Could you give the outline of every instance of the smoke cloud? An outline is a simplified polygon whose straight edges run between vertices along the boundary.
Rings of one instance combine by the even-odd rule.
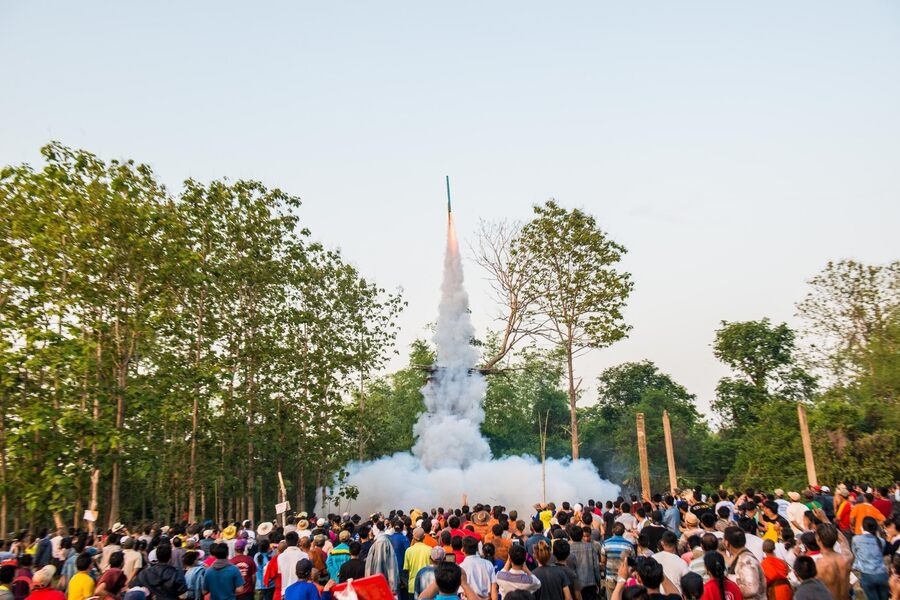
[[[458,506],[464,494],[472,502],[500,504],[525,514],[533,503],[542,500],[542,475],[540,462],[532,456],[520,456],[493,460],[487,441],[481,436],[480,427],[484,419],[482,404],[486,389],[484,377],[474,369],[479,361],[478,353],[471,343],[475,333],[470,316],[460,253],[451,215],[448,221],[448,237],[438,318],[433,339],[437,352],[435,372],[422,389],[425,409],[412,429],[416,440],[411,453],[399,453],[368,462],[352,462],[346,467],[349,474],[346,482],[359,488],[360,497],[352,503],[352,511],[365,514],[397,508],[403,510]],[[600,478],[592,462],[583,459],[575,461],[550,459],[546,461],[547,500],[582,502],[589,499],[602,500],[613,499],[618,493],[619,487]]]

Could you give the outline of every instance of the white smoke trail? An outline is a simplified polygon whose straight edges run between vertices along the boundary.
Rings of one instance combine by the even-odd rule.
[[[413,429],[416,440],[411,453],[401,453],[367,462],[352,462],[347,467],[349,474],[346,482],[359,488],[360,498],[351,505],[353,511],[364,514],[396,508],[406,510],[458,506],[464,493],[474,503],[500,504],[526,515],[531,504],[542,499],[541,466],[535,457],[525,456],[492,460],[488,442],[481,436],[480,426],[484,419],[482,404],[487,385],[481,373],[471,371],[479,361],[478,351],[471,344],[475,331],[470,318],[467,294],[464,287],[462,264],[452,218],[448,222],[448,242],[445,257],[441,299],[434,341],[437,351],[436,370],[422,390],[426,411],[421,414]],[[579,502],[613,499],[620,487],[601,479],[590,460],[550,460],[546,464],[548,500]],[[335,508],[318,505],[315,510],[321,513]]]

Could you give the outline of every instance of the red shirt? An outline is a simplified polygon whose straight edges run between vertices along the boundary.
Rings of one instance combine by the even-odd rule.
[[[51,587],[35,588],[28,597],[28,600],[66,600],[66,595],[62,592]]]
[[[470,537],[474,537],[480,541],[482,540],[482,536],[475,532],[467,529],[450,529],[451,536]]]
[[[886,519],[891,517],[893,507],[891,501],[885,498],[876,498],[872,500],[872,505],[883,514]]]
[[[255,577],[257,570],[256,565],[248,555],[240,554],[233,557],[230,562],[238,567],[244,581],[244,585],[239,595],[252,594],[255,590]]]
[[[701,600],[722,600],[721,593],[718,582],[712,579],[704,585],[704,591]],[[736,583],[727,578],[725,580],[725,600],[743,600],[742,594]]]

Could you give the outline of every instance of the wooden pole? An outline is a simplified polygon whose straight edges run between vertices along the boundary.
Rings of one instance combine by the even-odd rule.
[[[546,504],[546,454],[547,428],[549,420],[549,409],[545,417],[542,421],[541,415],[538,415],[539,419],[540,435],[541,465],[542,491],[542,502]]]
[[[668,412],[664,410],[663,417],[663,424],[665,440],[665,445],[667,457],[667,462],[669,477],[670,492],[674,494],[677,487],[677,477],[674,456],[671,428]]]
[[[808,424],[804,406],[800,403],[797,404],[798,417],[806,466],[808,480],[810,487],[818,485],[817,481],[817,477],[812,449],[811,440],[808,428]]]
[[[640,464],[641,478],[642,494],[645,501],[650,501],[651,497],[648,459],[645,428],[644,413],[637,413],[636,417],[637,423],[637,438]]]
[[[280,498],[280,502],[283,503],[286,501],[286,489],[281,471],[278,471],[279,489]],[[286,527],[286,513],[281,514],[282,527]]]

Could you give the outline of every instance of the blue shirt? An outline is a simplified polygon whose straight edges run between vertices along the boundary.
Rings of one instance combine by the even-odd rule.
[[[328,600],[332,597],[330,591],[325,592],[320,596],[318,589],[312,582],[306,581],[297,581],[286,588],[283,595],[283,600]]]
[[[394,533],[389,536],[389,539],[394,551],[398,565],[398,571],[402,573],[403,569],[405,554],[406,550],[410,547],[409,541],[403,533],[394,531]]]
[[[602,543],[603,551],[607,558],[606,567],[606,577],[616,579],[617,574],[623,554],[628,553],[633,554],[635,549],[634,545],[628,540],[621,536],[613,536]]]
[[[674,506],[667,509],[663,514],[662,523],[670,530],[675,533],[678,538],[682,535],[679,527],[681,519],[679,510]]]
[[[204,591],[210,592],[210,600],[235,600],[236,596],[235,594],[236,590],[244,586],[244,581],[242,576],[238,567],[222,559],[217,559],[206,571],[203,586]],[[224,562],[226,566],[220,566]]]
[[[269,587],[267,588],[264,583],[264,576],[266,567],[272,558],[272,551],[267,553],[258,552],[254,557],[254,561],[257,567],[256,582],[256,589],[259,590],[274,588],[274,578]]]
[[[854,556],[853,568],[864,574],[871,575],[887,575],[888,572],[883,560],[883,549],[886,545],[886,543],[868,532],[852,537],[852,549]]]

